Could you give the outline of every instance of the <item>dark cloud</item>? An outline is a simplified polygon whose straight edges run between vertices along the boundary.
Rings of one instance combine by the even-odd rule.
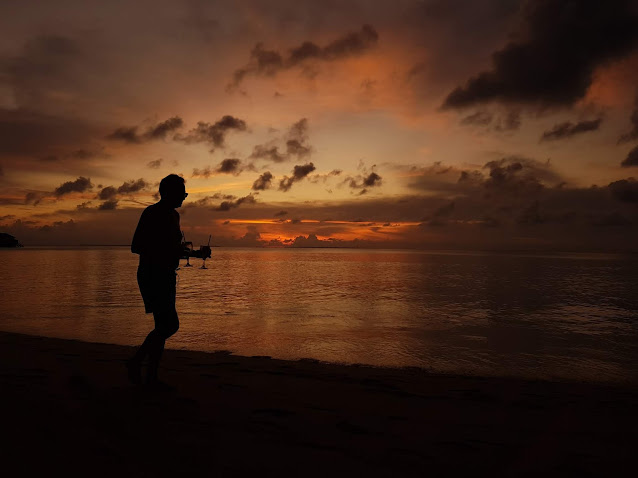
[[[116,197],[117,193],[117,189],[115,187],[111,186],[106,186],[108,187],[105,187],[98,193],[97,198],[98,199],[104,200],[108,200]]]
[[[363,179],[363,184],[365,187],[369,187],[376,186],[380,185],[382,180],[381,176],[374,172],[371,172],[370,174]]]
[[[244,197],[241,197],[235,200],[230,200],[224,201],[214,210],[219,211],[227,211],[233,208],[237,208],[242,204],[252,204],[256,203],[255,197],[251,194]]]
[[[447,219],[453,212],[455,208],[455,202],[450,202],[443,205],[434,210],[430,215],[428,215],[421,219],[421,226],[428,226],[432,227],[445,226],[447,223]]]
[[[112,199],[105,201],[96,208],[101,211],[108,210],[112,210],[116,209],[118,204],[118,200],[114,199]]]
[[[298,160],[303,159],[311,155],[313,147],[308,144],[308,119],[302,118],[291,126],[284,136],[285,144],[285,153],[280,151],[278,146],[274,144],[277,140],[272,141],[266,144],[256,145],[254,148],[250,158],[255,159],[261,159],[277,163],[295,159]]]
[[[288,214],[288,212],[284,210],[281,210],[274,214],[274,217],[280,217]]]
[[[312,153],[310,147],[303,145],[301,141],[296,139],[291,139],[286,142],[286,148],[287,154],[291,156],[295,156],[300,159],[307,157]]]
[[[547,186],[555,186],[563,182],[563,178],[553,170],[549,161],[543,162],[519,156],[511,156],[488,162],[481,168],[488,171],[488,175],[484,176],[481,171],[462,171],[458,184],[468,187],[480,187],[492,194],[506,195],[510,194],[519,195],[534,193]]]
[[[261,238],[260,232],[256,230],[255,226],[247,226],[248,231],[241,237],[231,242],[235,243],[238,247],[259,247],[264,245],[264,242]]]
[[[209,166],[206,167],[201,169],[197,168],[194,168],[192,173],[192,177],[196,178],[194,177],[208,178],[213,175],[214,175],[215,171]]]
[[[236,196],[227,194],[217,193],[212,194],[214,195],[208,196],[208,197],[212,199],[217,199],[231,200],[236,199]]]
[[[505,200],[512,196],[534,194],[546,187],[555,187],[564,182],[564,178],[554,170],[549,161],[543,162],[521,156],[514,155],[485,163],[481,169],[476,170],[460,170],[452,167],[446,166],[439,162],[423,168],[414,167],[408,170],[410,173],[408,187],[446,197],[478,195],[482,197],[491,196]]]
[[[159,159],[150,161],[147,163],[147,167],[151,169],[159,169],[164,159],[160,158]]]
[[[276,163],[280,163],[286,161],[288,158],[288,156],[279,152],[279,148],[277,146],[257,145],[253,149],[253,151],[250,158],[255,159],[264,159]]]
[[[577,123],[565,122],[557,124],[552,128],[544,132],[540,138],[540,142],[564,139],[569,138],[575,135],[598,130],[602,122],[602,118],[588,121],[582,121]]]
[[[291,177],[284,176],[280,182],[279,186],[279,190],[286,192],[291,188],[294,183],[299,181],[306,177],[309,174],[316,169],[313,163],[312,162],[302,165],[295,165]]]
[[[123,183],[116,191],[120,194],[131,194],[139,191],[151,185],[143,179],[141,178],[137,180],[131,180]]]
[[[119,195],[125,195],[138,192],[150,186],[150,183],[141,178],[140,179],[127,181],[117,188],[110,186],[102,188],[95,198],[98,199],[107,201],[114,200]]]
[[[621,201],[629,203],[638,203],[638,181],[633,178],[629,178],[610,183],[608,187],[611,191],[614,197]]]
[[[303,42],[300,46],[292,48],[286,56],[275,50],[264,49],[263,43],[258,43],[251,51],[249,64],[235,71],[231,82],[228,86],[229,91],[237,88],[247,75],[266,76],[273,76],[281,71],[293,68],[311,60],[333,61],[348,57],[362,54],[376,46],[379,36],[376,30],[371,25],[363,25],[360,31],[348,33],[326,45],[321,47],[310,41]]]
[[[370,25],[363,25],[360,31],[356,32],[351,32],[325,46],[323,49],[315,50],[312,47],[303,49],[304,48],[293,49],[290,54],[290,58],[295,64],[306,59],[319,57],[328,60],[333,60],[352,55],[360,54],[376,45],[378,41],[379,36],[376,30]],[[308,41],[304,45],[308,46]]]
[[[321,182],[326,183],[330,178],[339,176],[341,175],[343,171],[341,170],[335,169],[326,174],[317,174],[310,177],[309,180],[310,182],[315,183]]]
[[[399,15],[400,23],[393,25],[393,33],[398,33],[413,45],[420,47],[425,54],[415,59],[412,67],[408,67],[405,73],[405,80],[418,95],[429,103],[430,99],[440,102],[440,98],[448,94],[451,86],[460,80],[472,76],[489,61],[490,55],[503,44],[507,37],[503,34],[510,28],[518,13],[521,0],[483,0],[479,2],[472,0],[425,0],[417,2],[409,2]]]
[[[638,18],[629,0],[613,0],[602,2],[595,0],[585,0],[574,2],[559,0],[530,0],[524,7],[524,23],[520,33],[502,48],[493,54],[492,69],[469,79],[465,86],[458,87],[449,94],[443,104],[443,108],[462,108],[491,101],[510,103],[526,103],[543,107],[568,106],[583,98],[592,82],[594,70],[605,62],[624,57],[634,49],[638,42]]]
[[[341,246],[366,247],[401,247],[460,249],[575,250],[636,250],[635,235],[638,224],[635,197],[633,180],[628,180],[630,193],[620,193],[622,200],[611,191],[615,187],[563,188],[542,187],[535,192],[502,196],[487,193],[484,186],[466,191],[460,184],[453,200],[437,194],[383,197],[345,201],[322,202],[258,203],[233,209],[228,204],[220,209],[231,210],[232,221],[223,229],[233,236],[226,241],[215,237],[213,243],[217,245],[242,245],[234,238],[241,221],[274,216],[284,206],[290,218],[305,218],[297,224],[276,222],[260,224],[258,229],[250,229],[251,233],[279,234],[284,226],[296,237],[315,235],[321,240],[329,240],[331,235],[346,234],[351,237],[364,233],[379,234],[379,239],[366,242],[337,241]],[[57,243],[75,244],[80,243],[126,243],[139,217],[140,209],[118,208],[107,215],[98,213],[96,208],[55,213],[67,215],[76,214],[78,225],[76,230],[65,235],[39,234],[31,226],[7,227],[7,231],[28,243]],[[189,208],[186,227],[210,221],[211,206]],[[273,244],[260,240],[256,245],[291,245],[292,239]],[[382,229],[391,229],[392,242],[388,243]],[[383,227],[374,232],[371,228],[387,223],[393,228]],[[204,244],[207,236],[190,238]],[[417,226],[425,215],[428,222]]]
[[[241,160],[236,158],[229,158],[222,160],[218,167],[217,171],[220,173],[229,174],[238,174],[241,170]]]
[[[350,240],[345,240],[333,237],[320,238],[318,233],[311,233],[307,235],[300,235],[291,240],[277,241],[279,243],[273,244],[273,240],[269,245],[285,246],[297,248],[330,248],[351,247],[358,248],[375,247],[375,244],[371,241],[358,239]]]
[[[189,208],[196,207],[206,206],[210,205],[211,199],[210,195],[205,197],[197,200],[192,200],[185,204],[184,205],[185,208]]]
[[[428,192],[444,192],[456,190],[458,181],[462,171],[453,167],[444,165],[439,160],[428,166],[422,167],[412,166],[407,168],[407,176],[408,178],[407,187]]]
[[[144,136],[150,139],[165,139],[168,134],[173,132],[183,126],[183,120],[179,117],[175,116],[168,119],[148,129]]]
[[[302,140],[302,139],[306,138],[309,128],[309,124],[307,118],[302,118],[293,124],[290,128],[287,134],[290,138]]]
[[[268,170],[258,177],[254,182],[252,186],[252,190],[265,190],[270,188],[272,184],[272,181],[274,177]]]
[[[360,162],[359,168],[364,173],[354,177],[350,176],[346,177],[341,184],[347,184],[352,189],[356,189],[360,190],[359,194],[362,195],[368,193],[368,188],[373,187],[380,186],[383,178],[374,171],[375,165],[372,166],[372,171],[368,172],[364,165]]]
[[[213,200],[217,200],[232,201],[237,197],[229,194],[215,193],[212,195],[206,196],[194,201],[190,201],[183,206],[189,208],[197,207],[210,206]]]
[[[302,118],[291,126],[287,134],[286,151],[289,157],[295,157],[298,159],[302,159],[309,156],[313,149],[307,144],[308,138],[308,131],[309,127],[307,118]]]
[[[631,141],[638,140],[638,97],[635,102],[635,108],[632,113],[630,119],[632,125],[632,129],[627,133],[623,134],[618,140],[618,144],[622,144]]]
[[[107,139],[120,141],[135,144],[142,143],[143,139],[138,134],[138,127],[119,127],[106,137]]]
[[[175,131],[183,126],[183,120],[179,117],[175,116],[148,128],[144,133],[138,134],[139,126],[133,126],[119,127],[110,134],[106,136],[107,139],[125,142],[131,144],[139,144],[153,140],[166,139],[167,135]]]
[[[225,145],[225,139],[228,132],[232,130],[239,131],[246,131],[247,127],[245,121],[226,114],[219,120],[212,124],[204,122],[198,122],[197,127],[191,130],[186,136],[176,135],[175,139],[189,144],[196,143],[207,143],[212,146],[211,151],[217,148],[223,148]]]
[[[250,54],[250,61],[249,65],[236,70],[233,74],[232,82],[228,85],[227,89],[231,90],[239,86],[244,79],[249,74],[254,74],[266,76],[273,76],[283,68],[283,58],[279,52],[272,50],[265,50],[261,42],[255,45]]]
[[[483,187],[493,193],[499,194],[503,193],[526,194],[529,192],[535,192],[544,187],[543,184],[544,180],[553,179],[553,171],[549,170],[549,166],[534,160],[515,156],[493,161],[486,163],[483,168],[489,171],[488,176],[482,183]],[[471,181],[471,177],[463,176],[458,181]]]
[[[637,146],[630,151],[625,159],[621,162],[621,166],[624,167],[633,167],[638,166],[638,146]]]
[[[240,159],[234,158],[226,158],[220,162],[218,166],[214,169],[210,166],[201,169],[197,168],[193,169],[192,177],[208,178],[214,175],[219,174],[232,174],[236,175],[240,174],[244,170],[241,166],[242,163]]]
[[[54,190],[54,196],[59,197],[74,192],[84,192],[94,187],[89,178],[84,177],[80,176],[74,181],[69,181],[62,184]]]

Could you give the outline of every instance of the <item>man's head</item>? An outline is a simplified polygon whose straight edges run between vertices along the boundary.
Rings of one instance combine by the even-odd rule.
[[[161,197],[161,201],[174,208],[181,207],[183,201],[187,195],[185,191],[185,182],[183,178],[175,174],[170,174],[161,180],[159,187],[159,192]]]

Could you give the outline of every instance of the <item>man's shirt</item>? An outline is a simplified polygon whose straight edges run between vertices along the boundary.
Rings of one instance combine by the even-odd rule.
[[[179,265],[179,260],[182,254],[180,222],[179,213],[173,208],[164,204],[161,201],[148,207],[143,211],[133,237],[131,248],[132,252],[140,255],[140,265],[154,267],[176,269]]]

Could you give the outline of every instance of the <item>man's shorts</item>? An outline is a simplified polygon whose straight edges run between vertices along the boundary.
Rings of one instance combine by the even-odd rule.
[[[175,312],[176,290],[176,274],[174,270],[140,265],[137,271],[137,280],[143,300],[146,313],[164,313],[171,314]]]

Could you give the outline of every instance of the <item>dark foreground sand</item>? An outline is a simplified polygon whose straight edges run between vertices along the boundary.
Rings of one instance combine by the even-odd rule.
[[[132,353],[127,347],[0,333],[0,379],[3,443],[1,447],[3,476],[149,476],[389,476],[636,476],[638,423],[637,388],[436,375],[413,369],[384,369],[326,364],[309,361],[289,362],[264,358],[167,350],[161,371],[165,380],[179,386],[175,392],[157,393],[127,384],[123,360]]]

